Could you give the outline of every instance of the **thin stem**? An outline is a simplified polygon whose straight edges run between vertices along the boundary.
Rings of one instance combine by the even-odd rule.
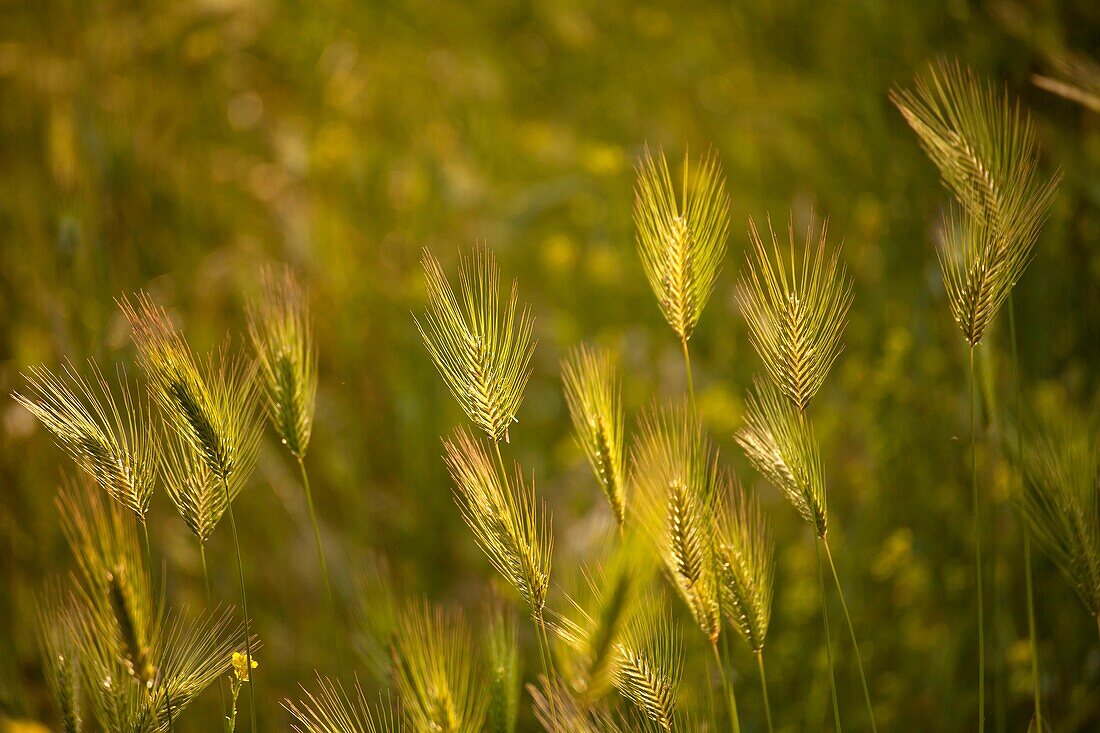
[[[985,669],[984,612],[980,524],[980,509],[977,473],[977,446],[976,425],[977,395],[975,375],[975,359],[974,346],[971,345],[969,355],[969,367],[971,443],[971,475],[973,510],[973,530],[975,545],[975,561],[977,589],[979,658],[979,686],[978,690],[979,710],[979,733],[984,733],[985,721]]]
[[[1094,618],[1096,618],[1098,634],[1098,638],[1100,638],[1100,614],[1099,614]]]
[[[1038,642],[1036,630],[1031,551],[1030,530],[1024,522],[1022,527],[1024,555],[1026,604],[1032,667],[1034,705],[1037,730],[1043,731]],[[1008,298],[1008,307],[1011,351],[1013,370],[1016,425],[1016,462],[1017,468],[1022,457],[1022,427],[1023,423],[1019,358],[1013,299],[1011,293]],[[1022,489],[1022,475],[1019,482]]]
[[[816,536],[814,541],[819,577],[823,624],[825,635],[825,642],[830,673],[830,686],[836,731],[838,733],[842,732],[835,675],[835,670],[832,652],[828,616],[824,574],[819,543]]]
[[[825,552],[837,589],[842,608],[849,632],[855,654],[864,696],[870,718],[872,731],[877,732],[873,708],[859,648],[850,614],[827,539],[822,538],[822,542]]]
[[[151,548],[150,537],[147,523],[143,517],[140,521],[143,529],[144,542],[145,558],[148,573],[152,574]]]
[[[755,651],[761,683],[763,701],[766,715],[767,727],[769,733],[774,733],[771,707],[770,706],[762,648]]]
[[[213,613],[213,607],[210,581],[205,551],[205,542],[200,539],[199,543],[201,564],[202,568],[204,585],[206,596],[208,613]],[[227,718],[225,700],[224,679],[219,678],[219,686],[218,697],[221,709],[223,728]]]
[[[550,709],[552,719],[556,724],[558,720],[557,705],[554,699],[553,684],[554,675],[553,666],[553,656],[546,630],[544,618],[541,611],[535,615],[536,634],[539,648],[540,661],[547,680],[546,694]]]
[[[200,540],[199,545],[202,570],[208,610],[213,611],[212,596],[209,575],[207,562],[205,552],[205,543]]]
[[[227,479],[223,476],[222,481],[227,504],[240,581],[244,619],[245,642],[246,652],[246,669],[249,675],[250,713],[251,733],[258,733],[255,687],[252,671],[251,640],[250,625],[247,596],[244,574],[242,557],[233,507]]]
[[[681,342],[683,358],[685,366],[686,377],[692,412],[694,417],[698,417],[696,406],[695,393],[693,381],[693,376],[690,355],[686,338],[682,338]]]
[[[335,649],[339,666],[343,668],[343,646],[340,642],[341,637],[339,629],[340,627],[336,603],[331,584],[318,521],[311,490],[311,486],[303,459],[299,454],[296,458],[307,501],[313,533],[332,619]]]
[[[726,697],[729,714],[733,733],[740,733],[739,716],[736,701],[735,692],[729,682],[721,656],[718,649],[717,640],[714,640],[711,645],[714,657],[719,670],[721,680]]]
[[[495,455],[497,462],[497,467],[500,472],[502,481],[506,484],[508,483],[508,477],[498,440],[494,440],[492,441],[495,451]]]

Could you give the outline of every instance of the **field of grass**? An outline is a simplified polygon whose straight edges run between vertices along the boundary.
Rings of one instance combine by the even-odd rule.
[[[0,5],[0,713],[0,733],[100,731],[912,731],[1087,731],[1100,729],[1100,12],[1093,1],[769,2],[227,0],[42,2]]]

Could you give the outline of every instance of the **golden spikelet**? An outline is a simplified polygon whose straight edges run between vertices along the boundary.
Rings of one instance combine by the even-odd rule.
[[[1016,499],[1017,508],[1027,523],[1037,544],[1062,572],[1092,615],[1100,617],[1100,498],[1097,493],[1100,474],[1100,455],[1097,444],[1096,421],[1083,419],[1073,414],[1072,410],[1063,409],[1042,415],[1023,457],[1026,480],[1024,490]]]
[[[254,369],[244,361],[230,356],[223,350],[202,368],[164,310],[153,303],[146,294],[140,293],[134,305],[127,299],[120,300],[120,306],[130,324],[140,363],[147,377],[153,398],[158,405],[167,424],[202,457],[213,474],[224,483],[250,470],[249,457],[254,453],[259,434]]]
[[[292,728],[296,733],[401,733],[406,729],[400,712],[394,710],[387,700],[380,698],[379,702],[373,705],[368,702],[360,684],[356,681],[351,694],[346,692],[342,683],[323,677],[318,672],[317,679],[318,692],[312,692],[302,687],[303,698],[297,703],[285,699],[283,706],[293,717]]]
[[[416,319],[416,324],[429,353],[450,391],[471,421],[494,441],[507,440],[510,426],[514,423],[529,377],[534,344],[532,336],[533,319],[527,306],[518,312],[518,289],[514,280],[508,301],[500,301],[500,274],[494,255],[486,246],[475,246],[470,256],[462,258],[459,269],[459,291],[457,297],[437,260],[425,249],[423,259],[429,304],[422,321]]]
[[[565,394],[577,441],[583,450],[590,465],[620,527],[624,524],[626,516],[626,492],[624,466],[623,415],[619,383],[615,375],[610,356],[605,352],[582,346],[572,351],[562,365],[562,376]]]
[[[745,493],[737,484],[732,474],[728,474],[723,482],[728,500],[719,504],[715,544],[722,595],[722,610],[727,619],[755,652],[763,649],[770,621],[774,581],[774,549],[765,515],[756,501]]]
[[[721,629],[719,588],[715,572],[712,519],[714,515],[716,494],[715,487],[717,454],[689,409],[680,406],[672,409],[651,411],[643,418],[640,444],[635,458],[636,484],[640,490],[642,522],[653,542],[669,579],[690,610],[699,628],[712,643],[717,640]]]
[[[248,328],[256,355],[265,398],[264,402],[268,416],[281,440],[296,458],[305,458],[311,434],[318,381],[317,374],[318,353],[314,342],[308,296],[287,266],[281,273],[268,269],[263,272],[263,292],[259,301],[250,305],[248,312]]]
[[[824,471],[817,442],[809,423],[774,385],[762,379],[754,379],[755,390],[748,396],[744,427],[734,436],[756,469],[778,488],[819,537],[825,537],[827,532],[826,493]]]
[[[628,627],[623,640],[616,644],[618,660],[614,676],[614,683],[619,692],[632,703],[663,731],[672,731],[676,724],[676,693],[683,666],[683,648],[680,633],[667,607],[655,613],[639,615]]]
[[[851,284],[839,259],[839,248],[828,254],[826,244],[827,220],[822,223],[814,246],[815,232],[812,224],[808,226],[801,261],[796,258],[792,215],[788,228],[789,251],[785,256],[769,218],[770,248],[766,247],[754,223],[750,218],[750,238],[753,244],[754,258],[749,260],[746,273],[742,275],[737,298],[749,329],[751,341],[772,379],[802,412],[821,386],[841,349],[841,337],[852,298]]]
[[[489,448],[460,427],[452,439],[444,441],[445,459],[455,486],[455,497],[465,521],[472,531],[475,539],[494,567],[515,588],[529,605],[536,620],[541,620],[549,585],[553,539],[549,518],[544,507],[538,506],[533,485],[526,487],[521,470],[517,466],[513,478],[509,479],[497,454],[499,470],[490,457]]]
[[[62,724],[62,733],[79,733],[83,728],[82,712],[81,671],[78,631],[79,623],[73,615],[79,611],[74,597],[59,587],[51,587],[39,601],[38,634],[45,678]]]
[[[96,483],[112,498],[144,520],[155,485],[157,443],[146,403],[131,395],[121,370],[121,406],[113,395],[97,366],[92,362],[93,379],[90,383],[67,362],[59,375],[44,368],[31,368],[28,372],[26,393],[15,393],[13,397],[37,418],[54,434],[59,444]]]
[[[393,645],[393,675],[403,708],[414,730],[444,733],[481,733],[489,699],[485,692],[485,681],[465,618],[459,611],[429,606],[425,601],[409,605],[399,620]]]
[[[979,343],[987,327],[1028,265],[1057,189],[1060,173],[1046,179],[1037,171],[1040,159],[1034,123],[1017,101],[958,63],[939,62],[917,79],[914,91],[891,91],[891,98],[918,137],[922,146],[939,170],[945,186],[954,194],[960,208],[946,218],[939,256],[954,319],[971,347]]]
[[[666,320],[683,343],[689,340],[714,287],[725,252],[729,229],[729,201],[717,155],[712,152],[692,166],[686,154],[684,161],[684,181],[678,198],[674,189],[667,162],[661,150],[655,156],[647,149],[638,164],[634,206],[634,215],[639,253],[645,273]]]

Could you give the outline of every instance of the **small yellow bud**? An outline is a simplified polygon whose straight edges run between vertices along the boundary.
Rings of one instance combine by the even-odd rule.
[[[234,651],[232,655],[232,660],[233,670],[236,677],[240,682],[248,682],[250,679],[250,669],[247,663],[247,655]],[[258,663],[254,657],[251,660],[251,669],[258,667]]]

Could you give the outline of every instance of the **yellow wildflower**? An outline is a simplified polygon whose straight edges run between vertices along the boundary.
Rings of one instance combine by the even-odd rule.
[[[234,673],[238,681],[247,683],[250,679],[250,668],[247,662],[248,658],[245,654],[234,651],[232,657],[232,662]],[[258,663],[253,656],[251,660],[251,669],[258,667]]]

